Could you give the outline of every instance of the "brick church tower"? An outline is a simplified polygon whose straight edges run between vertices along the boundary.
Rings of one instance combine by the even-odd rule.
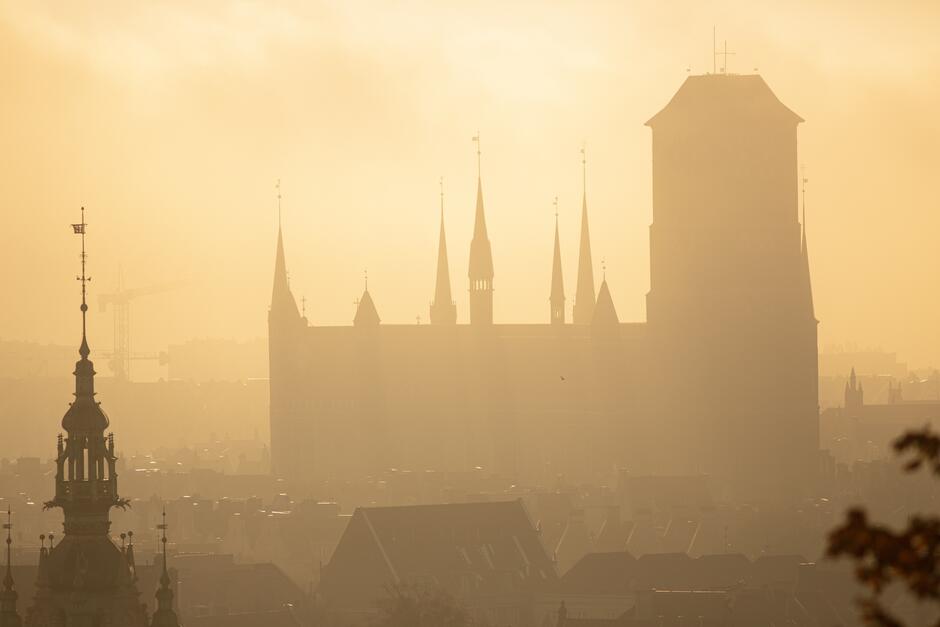
[[[798,217],[797,127],[803,120],[780,102],[759,75],[715,74],[689,77],[668,104],[646,124],[652,128],[653,222],[650,229],[651,285],[647,298],[648,323],[654,362],[652,387],[658,390],[658,416],[664,427],[664,446],[687,459],[686,471],[728,478],[742,496],[754,497],[807,484],[815,468],[818,445],[817,326],[813,308],[806,238]],[[680,386],[682,393],[669,393],[668,386]]]

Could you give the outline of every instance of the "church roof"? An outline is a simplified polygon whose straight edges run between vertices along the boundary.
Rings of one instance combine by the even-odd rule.
[[[498,591],[509,581],[514,587],[532,590],[557,581],[555,570],[521,501],[510,501],[366,508],[357,509],[324,572],[319,591],[328,601],[348,605],[364,603],[372,607],[376,598],[388,584],[423,578],[453,593],[459,591],[462,581],[472,581],[479,591]]]
[[[798,124],[804,120],[782,103],[760,75],[710,74],[688,77],[667,105],[645,124],[654,127],[679,121],[707,119],[761,119],[774,118]]]

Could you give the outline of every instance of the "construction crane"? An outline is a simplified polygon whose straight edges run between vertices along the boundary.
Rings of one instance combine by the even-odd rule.
[[[165,353],[150,355],[132,354],[130,338],[130,303],[139,297],[168,291],[178,287],[183,284],[179,282],[164,283],[142,288],[124,289],[123,274],[119,272],[117,289],[112,293],[99,295],[99,304],[102,312],[107,310],[108,305],[113,305],[114,327],[113,351],[110,355],[110,367],[115,378],[124,381],[130,381],[130,369],[131,361],[140,359],[157,360],[164,364],[166,358]]]

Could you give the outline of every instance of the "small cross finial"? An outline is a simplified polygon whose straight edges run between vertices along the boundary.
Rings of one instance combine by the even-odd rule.
[[[554,212],[554,213],[556,220],[556,224],[559,215],[558,208],[558,196],[556,195],[553,200]]]

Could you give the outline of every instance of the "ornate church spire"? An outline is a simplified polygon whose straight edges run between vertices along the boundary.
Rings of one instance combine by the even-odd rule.
[[[48,550],[43,536],[36,585],[37,591],[29,613],[28,624],[33,625],[57,624],[92,625],[102,617],[109,623],[137,627],[146,627],[145,611],[139,602],[136,586],[128,576],[124,555],[109,538],[111,507],[125,508],[130,502],[118,496],[114,434],[104,435],[110,421],[95,398],[93,365],[89,358],[86,323],[87,307],[87,289],[85,236],[87,231],[83,210],[82,223],[72,225],[74,232],[82,236],[82,305],[83,329],[79,360],[75,367],[76,386],[75,397],[61,422],[66,434],[58,436],[54,498],[44,504],[44,508],[61,507],[64,515],[64,536],[58,544],[53,544],[51,533]]]
[[[444,205],[443,176],[440,181],[440,224],[438,258],[434,299],[430,308],[430,318],[431,324],[446,325],[456,325],[456,305],[452,297],[444,222]]]
[[[593,318],[595,305],[595,290],[586,198],[586,152],[583,146],[581,150],[582,160],[582,181],[583,185],[580,242],[578,269],[578,274],[573,312],[573,323],[578,324],[590,324]]]
[[[561,256],[558,219],[558,199],[556,195],[554,200],[555,216],[555,226],[554,245],[550,301],[550,320],[552,324],[565,324],[565,302]]]
[[[179,627],[178,617],[173,609],[173,593],[167,566],[167,540],[166,531],[167,527],[165,507],[162,514],[162,522],[158,527],[162,532],[161,542],[162,546],[162,569],[159,587],[155,595],[157,600],[157,608],[152,618],[151,627]]]
[[[0,593],[0,627],[21,627],[22,621],[16,609],[18,596],[15,587],[12,571],[12,511],[8,506],[7,521],[3,526],[6,531],[6,559],[5,572]]]
[[[488,237],[485,219],[482,187],[480,137],[479,132],[471,139],[477,144],[478,176],[478,184],[473,237],[471,243],[468,275],[470,286],[470,323],[477,325],[491,325],[493,321],[493,283],[494,273],[490,242]]]

